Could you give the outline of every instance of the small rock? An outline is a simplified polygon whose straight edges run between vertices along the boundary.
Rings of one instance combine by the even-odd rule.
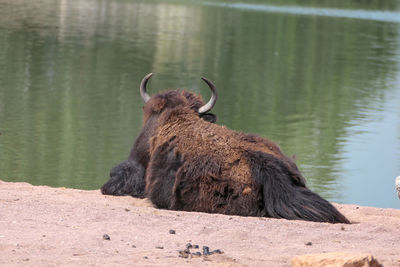
[[[131,210],[127,208],[126,209],[125,207],[125,211],[128,212]]]
[[[196,257],[201,257],[202,256],[201,252],[195,252],[190,254],[193,256]]]
[[[170,229],[169,232],[169,234],[176,234],[176,231],[172,229]]]
[[[136,246],[134,245],[130,246],[133,248],[136,248]]]
[[[180,250],[179,253],[179,257],[186,258],[188,258],[190,254],[185,250]]]
[[[197,245],[193,245],[194,250],[195,249],[198,249],[199,247],[199,245],[195,244]]]
[[[146,256],[144,256],[143,259],[148,259],[148,257]]]
[[[162,246],[156,246],[157,249],[164,249],[164,247]]]
[[[213,254],[223,254],[224,252],[219,249],[215,249],[217,250],[214,250],[210,253]]]
[[[86,254],[81,253],[74,253],[71,255],[76,256],[82,256]]]
[[[341,230],[344,231],[345,229],[345,227],[343,226],[341,226]]]
[[[209,251],[209,247],[205,246],[203,246],[203,255],[207,256],[205,255],[211,255]]]
[[[193,246],[191,243],[187,243],[186,245],[186,249],[190,249],[194,247]]]
[[[104,240],[110,240],[110,236],[108,234],[104,234],[103,237]]]
[[[308,246],[312,246],[312,242],[306,242],[305,245]]]

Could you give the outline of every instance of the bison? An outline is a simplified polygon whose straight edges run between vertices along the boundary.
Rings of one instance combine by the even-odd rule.
[[[117,195],[129,195],[142,198],[147,196],[157,208],[176,210],[247,216],[260,216],[334,223],[350,223],[333,205],[306,187],[305,180],[292,158],[285,155],[275,143],[256,135],[238,132],[216,124],[216,116],[209,112],[217,101],[217,92],[213,83],[206,78],[202,78],[212,90],[212,97],[205,105],[201,97],[185,90],[170,90],[150,96],[146,88],[152,72],[143,78],[140,87],[140,93],[144,102],[143,113],[143,127],[134,143],[128,159],[112,169],[110,173],[110,179],[101,188],[102,194]]]

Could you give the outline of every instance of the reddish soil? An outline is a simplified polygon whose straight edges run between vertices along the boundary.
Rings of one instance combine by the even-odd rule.
[[[307,222],[265,218],[232,216],[191,212],[182,212],[154,209],[148,201],[129,197],[103,196],[98,190],[90,191],[42,186],[35,186],[25,183],[9,183],[0,180],[0,266],[118,266],[123,265],[128,266],[288,266],[293,257],[305,254],[329,252],[371,253],[383,266],[400,266],[400,210],[375,208],[352,205],[335,205],[354,223],[349,225]],[[207,245],[211,251],[219,249],[224,253],[197,257],[181,258],[179,252],[185,249],[187,243],[199,245],[199,249],[191,249],[190,253],[203,252],[202,247]],[[109,235],[109,240],[103,236]]]

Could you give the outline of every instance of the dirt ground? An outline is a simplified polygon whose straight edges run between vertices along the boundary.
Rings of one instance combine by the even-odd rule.
[[[103,196],[98,190],[90,191],[42,186],[35,186],[25,183],[9,183],[0,180],[0,266],[177,266],[289,266],[291,258],[303,254],[330,252],[370,253],[385,266],[400,266],[400,210],[375,208],[352,205],[335,205],[354,223],[350,225],[321,223],[264,218],[232,216],[191,212],[180,212],[156,209],[146,200],[124,197]],[[186,258],[180,256],[188,243],[200,247],[190,249],[190,253],[203,252],[203,246],[207,246],[212,251],[219,249],[223,254],[215,253],[208,256],[193,256]]]

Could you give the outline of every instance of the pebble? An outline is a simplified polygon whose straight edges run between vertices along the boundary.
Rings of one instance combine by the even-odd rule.
[[[209,256],[215,254],[222,254],[225,252],[221,251],[223,250],[217,249],[210,251],[210,248],[207,246],[203,246],[202,249],[203,254],[199,251],[192,252],[191,249],[199,249],[199,245],[192,245],[191,243],[187,243],[186,246],[187,247],[183,250],[178,251],[179,253],[179,257],[186,258],[198,257],[203,256]]]
[[[210,253],[213,254],[223,254],[223,251],[219,250],[221,249],[218,249],[214,250]]]
[[[189,254],[184,250],[180,250],[179,253],[179,257],[186,258],[190,257],[189,256]]]
[[[203,246],[203,255],[211,255],[209,251],[209,247],[207,246]]]
[[[176,234],[176,231],[172,229],[170,229],[169,232],[169,234]]]
[[[110,236],[108,234],[104,234],[103,237],[104,240],[110,240]]]
[[[307,246],[311,246],[312,244],[312,242],[308,242],[304,244]]]

